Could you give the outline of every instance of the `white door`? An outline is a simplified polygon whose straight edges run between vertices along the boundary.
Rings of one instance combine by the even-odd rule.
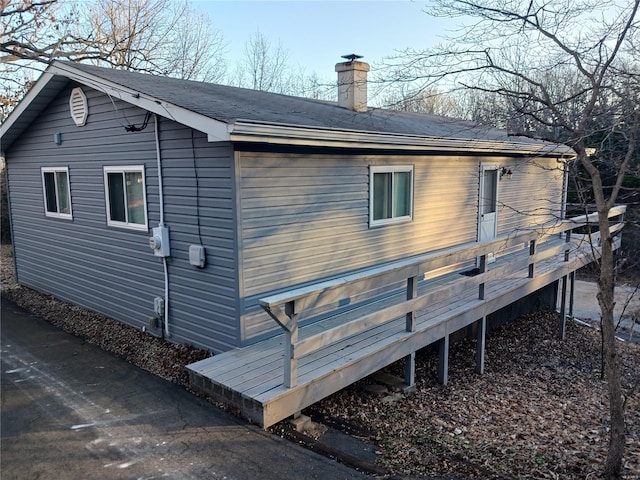
[[[478,227],[478,241],[483,242],[496,238],[497,232],[497,218],[498,196],[499,174],[499,166],[495,164],[482,164],[480,172],[479,193],[479,206],[478,210],[479,214]],[[494,254],[489,254],[489,261],[495,261]]]

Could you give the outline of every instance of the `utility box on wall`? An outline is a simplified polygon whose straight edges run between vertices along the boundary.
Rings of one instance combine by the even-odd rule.
[[[205,265],[205,250],[204,246],[200,245],[190,245],[189,250],[189,258],[190,264],[199,268],[203,268]]]
[[[154,255],[164,257],[170,257],[169,232],[169,228],[165,226],[152,228],[152,237],[149,238],[149,246],[154,250]]]

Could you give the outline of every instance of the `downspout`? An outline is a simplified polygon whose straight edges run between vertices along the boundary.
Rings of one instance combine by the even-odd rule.
[[[160,215],[159,222],[159,227],[165,227],[164,220],[164,210],[163,187],[161,164],[161,153],[159,136],[158,119],[157,115],[154,113],[154,124],[156,149],[158,178],[159,196],[159,211]],[[169,326],[169,287],[168,264],[167,257],[162,257],[164,274],[164,322],[163,335],[171,337]]]

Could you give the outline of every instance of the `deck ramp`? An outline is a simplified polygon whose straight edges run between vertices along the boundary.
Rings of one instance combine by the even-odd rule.
[[[501,257],[491,266],[495,269],[502,263],[523,264],[526,268],[517,268],[515,272],[487,284],[484,299],[479,300],[477,288],[470,288],[451,297],[446,296],[417,312],[415,331],[406,331],[404,315],[342,339],[300,358],[297,367],[297,385],[288,388],[283,384],[285,336],[280,335],[208,358],[187,366],[192,387],[209,395],[217,400],[240,409],[241,413],[265,428],[300,411],[304,408],[377,371],[489,315],[566,276],[592,260],[591,250],[574,248],[568,261],[559,253],[536,263],[535,277],[530,278],[527,273],[526,264],[529,253],[523,250]],[[402,301],[403,291],[396,291],[388,295],[376,297],[375,301],[364,302],[350,310],[301,327],[299,331],[301,339],[332,328],[347,321],[350,317],[362,315],[398,301]],[[425,292],[461,278],[460,272],[453,272],[434,281],[424,281],[419,284],[419,291]]]

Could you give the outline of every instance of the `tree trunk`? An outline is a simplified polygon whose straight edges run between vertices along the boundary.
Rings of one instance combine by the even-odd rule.
[[[599,287],[598,298],[602,316],[601,327],[603,342],[603,356],[608,390],[610,417],[610,435],[608,452],[604,467],[604,479],[616,479],[621,478],[623,457],[625,441],[625,427],[621,386],[621,367],[616,345],[614,316],[613,312],[614,304],[614,261],[613,240],[609,231],[608,209],[599,210],[599,229],[601,237],[601,246],[602,250],[598,283]]]

